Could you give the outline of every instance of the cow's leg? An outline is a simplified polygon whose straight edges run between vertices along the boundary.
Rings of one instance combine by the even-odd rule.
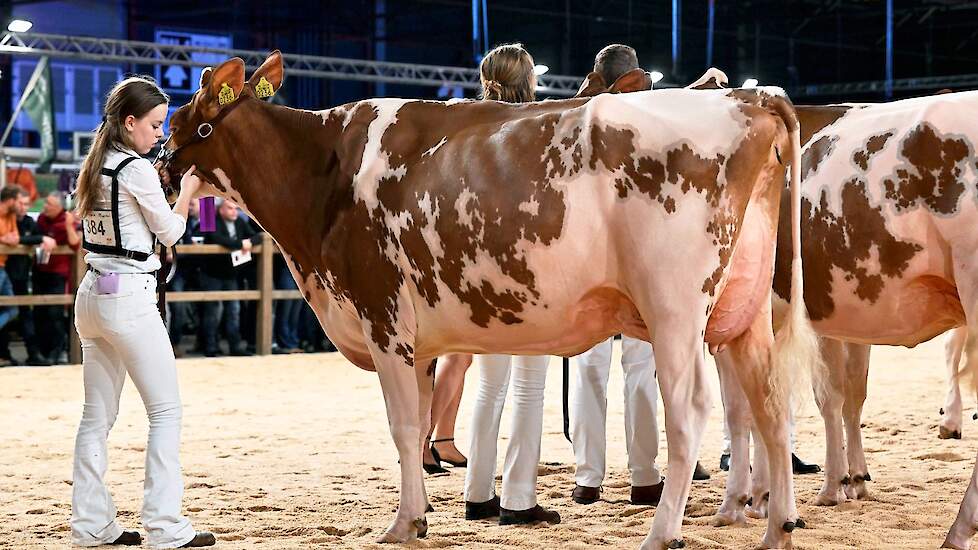
[[[423,399],[419,390],[423,377],[417,371],[412,361],[408,362],[402,355],[381,352],[370,343],[371,353],[381,384],[386,404],[390,430],[399,455],[401,477],[400,500],[396,515],[392,523],[376,542],[405,542],[425,535],[427,531],[425,512],[428,504],[425,493],[422,471],[421,446],[428,426],[422,426],[421,417],[429,413],[431,393],[430,382],[427,396]],[[423,401],[427,401],[426,412],[420,415]],[[428,369],[426,363],[421,369]]]
[[[693,333],[662,330],[657,331],[653,346],[657,367],[657,376],[664,406],[668,447],[668,471],[663,492],[655,514],[652,529],[640,548],[647,550],[682,547],[681,526],[703,429],[711,406],[710,390],[706,380],[706,369],[701,332],[698,327]]]
[[[751,418],[748,402],[736,377],[735,366],[730,364],[730,355],[724,352],[716,355],[725,420],[730,436],[730,467],[724,499],[712,522],[716,526],[746,523],[745,510],[751,478],[749,445],[750,441]]]
[[[869,497],[866,481],[870,479],[861,437],[861,415],[867,392],[868,372],[871,346],[860,344],[846,344],[847,354],[846,391],[843,412],[846,434],[846,446],[850,483],[844,487],[847,498],[855,499],[864,499]]]
[[[753,467],[751,473],[751,483],[750,494],[745,512],[748,517],[755,519],[764,519],[768,517],[768,504],[770,497],[770,465],[768,459],[767,451],[756,425],[752,424],[751,433],[754,443],[754,454]]]
[[[956,517],[941,548],[953,548],[962,550],[971,548],[970,541],[978,529],[978,458],[970,481]],[[978,366],[978,324],[973,320],[968,332],[965,345],[965,359],[967,363],[967,370],[975,377]],[[970,310],[977,314],[975,307]],[[978,315],[971,318],[976,319]]]
[[[738,378],[750,404],[756,430],[755,456],[766,456],[770,480],[770,493],[766,503],[768,507],[768,526],[762,543],[764,548],[791,548],[790,532],[800,523],[795,504],[790,453],[787,388],[777,388],[779,375],[772,360],[774,339],[771,327],[770,301],[768,300],[748,330],[728,345]],[[758,459],[755,470],[762,467]],[[764,500],[764,495],[752,497]],[[759,506],[758,502],[751,502],[754,507]],[[781,384],[788,383],[782,379]]]
[[[941,411],[941,420],[939,424],[939,439],[961,439],[962,433],[962,403],[959,380],[957,373],[968,332],[967,327],[960,327],[948,333],[945,345],[945,354],[948,377],[947,379],[948,391],[944,405]]]
[[[846,497],[843,486],[849,483],[848,463],[846,457],[842,411],[845,400],[846,382],[846,348],[841,341],[828,338],[820,338],[822,353],[828,374],[825,392],[816,392],[816,401],[824,421],[826,450],[825,475],[822,487],[815,499],[814,504],[824,506],[833,506],[845,501]]]
[[[427,444],[432,425],[432,406],[434,390],[435,370],[437,358],[420,360],[416,358],[417,365],[415,369],[415,373],[418,392],[418,414],[420,433],[420,438],[418,445],[422,455]],[[423,482],[421,488],[424,495],[426,512],[432,509]],[[419,531],[417,536],[424,537],[426,533]]]

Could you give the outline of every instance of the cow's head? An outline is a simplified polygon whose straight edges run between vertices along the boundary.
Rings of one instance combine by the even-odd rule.
[[[592,72],[588,74],[581,86],[575,97],[591,97],[603,93],[625,93],[635,91],[648,90],[652,88],[651,75],[640,68],[636,68],[623,74],[609,86],[604,82],[603,77],[597,72]]]
[[[227,136],[237,133],[239,126],[248,123],[248,116],[230,116],[232,111],[253,109],[279,89],[283,81],[284,73],[281,53],[276,49],[252,75],[250,79],[245,80],[245,65],[242,59],[234,57],[213,68],[207,67],[201,74],[200,87],[188,103],[179,108],[170,119],[170,135],[161,149],[158,166],[164,181],[168,181],[171,193],[178,193],[180,176],[191,166],[196,165],[198,174],[212,189],[205,185],[201,194],[215,194],[221,187],[214,175],[214,170],[222,166],[226,167],[234,161],[232,148],[227,146]],[[242,158],[239,150],[236,156]]]

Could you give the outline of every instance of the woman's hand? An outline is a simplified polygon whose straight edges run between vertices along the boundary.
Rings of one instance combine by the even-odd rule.
[[[196,166],[193,165],[184,173],[181,179],[181,194],[188,193],[188,196],[192,198],[200,188],[202,184],[201,179],[194,173]]]

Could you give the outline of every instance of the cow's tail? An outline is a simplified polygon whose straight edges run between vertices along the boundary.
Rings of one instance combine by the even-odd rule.
[[[792,248],[790,302],[780,330],[776,331],[774,346],[772,351],[773,389],[769,409],[779,410],[782,403],[801,404],[805,399],[791,399],[792,394],[799,398],[809,395],[807,388],[813,387],[808,383],[809,376],[819,396],[827,380],[816,334],[808,317],[804,299],[804,289],[801,242],[801,157],[800,126],[792,105],[786,97],[779,97],[774,103],[775,110],[785,123],[790,139],[791,243]]]

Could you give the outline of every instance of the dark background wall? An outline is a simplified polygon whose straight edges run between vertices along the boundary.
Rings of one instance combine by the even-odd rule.
[[[235,48],[261,50],[276,48],[291,53],[470,67],[475,66],[472,32],[472,3],[467,0],[354,0],[313,2],[240,0],[233,2],[114,0],[41,2],[0,0],[0,17],[22,16],[34,21],[33,32],[95,36],[152,41],[158,29],[210,32],[229,35]],[[726,71],[735,85],[750,77],[785,87],[797,103],[883,100],[882,92],[808,96],[809,85],[884,79],[886,2],[826,0],[715,0],[712,64]],[[706,69],[709,0],[681,0],[678,57],[674,64],[672,19],[675,0],[487,0],[489,44],[522,41],[539,63],[548,64],[552,73],[584,76],[590,69],[596,51],[610,42],[625,42],[636,48],[644,68],[664,72],[667,82],[684,85]],[[944,0],[894,1],[894,74],[895,78],[978,73],[978,2]],[[437,98],[438,88],[290,77],[282,91],[288,103],[301,108],[321,108],[376,95]],[[0,119],[7,120],[19,94],[10,77],[12,58],[0,55],[4,77],[0,84]],[[26,129],[13,137],[13,144],[31,144],[31,132]],[[154,67],[118,66],[121,72],[152,72]],[[928,94],[935,90],[896,92],[893,97]],[[65,133],[75,129],[68,125],[58,128]]]

